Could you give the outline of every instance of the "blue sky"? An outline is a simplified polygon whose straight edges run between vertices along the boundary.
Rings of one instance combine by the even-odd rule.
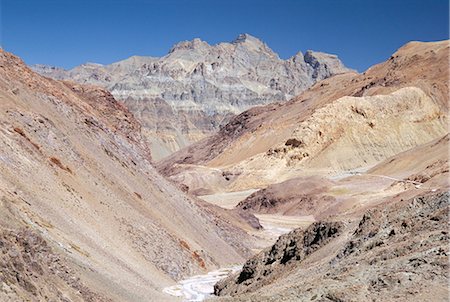
[[[448,0],[302,0],[121,0],[0,0],[1,18],[1,47],[22,57],[28,65],[39,63],[70,68],[86,62],[111,63],[135,55],[164,56],[175,42],[198,37],[212,44],[233,40],[239,33],[249,33],[260,38],[283,58],[288,58],[298,51],[315,50],[338,54],[347,66],[363,71],[370,66],[385,60],[399,47],[411,40],[428,41],[448,39]]]

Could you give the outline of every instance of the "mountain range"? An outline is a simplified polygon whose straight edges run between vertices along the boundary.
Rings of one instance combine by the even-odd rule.
[[[41,65],[32,66],[33,70],[43,75],[53,78],[97,85],[107,89],[133,113],[143,126],[143,132],[149,141],[153,157],[157,160],[166,156],[177,150],[214,133],[234,115],[257,105],[262,105],[277,101],[285,101],[305,90],[316,82],[333,75],[350,71],[335,55],[312,51],[300,52],[286,60],[282,59],[262,41],[248,34],[242,34],[230,43],[224,42],[213,46],[199,39],[181,42],[173,46],[167,55],[161,58],[136,56],[108,65],[88,63],[69,70]]]
[[[211,46],[197,39],[175,45],[164,58],[135,57],[109,65],[87,64],[68,71],[42,66],[30,68],[15,55],[0,49],[0,301],[176,301],[207,297],[214,291],[216,301],[448,301],[449,203],[449,41],[411,42],[398,49],[390,58],[360,74],[344,67],[335,56],[310,51],[283,61],[260,40],[243,34],[234,41]],[[230,273],[215,284],[206,283],[218,268]]]

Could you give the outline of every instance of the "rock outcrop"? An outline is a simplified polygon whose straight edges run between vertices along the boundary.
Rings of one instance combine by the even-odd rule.
[[[249,213],[277,213],[287,215],[316,215],[336,203],[336,198],[326,194],[334,185],[331,181],[320,177],[308,177],[306,178],[296,178],[280,183],[271,185],[266,188],[256,191],[246,198],[237,204],[236,208]]]
[[[65,258],[54,251],[48,243],[39,233],[26,228],[14,230],[6,230],[2,228],[0,232],[0,251],[2,255],[0,258],[0,301],[38,301],[36,297],[41,297],[48,301],[63,301],[69,299],[73,301],[111,301],[111,300],[97,293],[83,283],[77,275],[66,262]]]
[[[88,63],[67,71],[59,68],[37,65],[32,68],[43,75],[59,79],[68,79],[83,83],[95,84],[106,88],[118,99],[124,102],[144,126],[144,133],[150,140],[155,159],[159,159],[189,144],[217,131],[231,116],[251,107],[289,99],[311,86],[316,82],[333,75],[349,71],[335,55],[311,51],[307,51],[304,55],[300,52],[286,60],[282,60],[262,41],[248,34],[242,34],[230,43],[222,43],[211,45],[199,39],[181,42],[173,46],[169,53],[162,58],[144,57],[134,57],[105,66],[97,64]]]
[[[388,202],[368,211],[358,220],[340,226],[328,223],[315,223],[305,232],[296,230],[280,238],[277,243],[246,262],[242,271],[221,281],[215,285],[215,293],[226,297],[217,301],[410,301],[414,300],[431,301],[448,301],[448,260],[449,248],[448,244],[449,192],[441,192],[428,194],[397,202]],[[318,243],[309,253],[304,250],[312,242]],[[282,263],[286,255],[290,256],[288,262]],[[233,298],[225,298],[231,294]]]
[[[234,295],[254,291],[275,280],[281,274],[285,274],[292,268],[292,264],[300,262],[333,238],[339,235],[342,228],[342,223],[334,222],[318,222],[313,224],[305,230],[297,229],[290,233],[281,236],[272,247],[266,249],[261,253],[247,261],[239,273],[217,283],[214,288],[215,295]]]

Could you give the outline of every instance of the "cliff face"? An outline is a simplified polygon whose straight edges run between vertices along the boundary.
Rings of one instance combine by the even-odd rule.
[[[127,106],[143,124],[147,136],[151,141],[153,156],[158,159],[189,144],[217,131],[231,116],[251,107],[290,99],[318,81],[333,75],[349,71],[336,56],[324,53],[308,51],[304,54],[300,52],[287,60],[283,60],[260,40],[247,34],[242,34],[230,43],[222,43],[211,45],[199,39],[177,43],[163,58],[143,57],[134,57],[109,65],[85,64],[68,71],[59,68],[37,65],[32,68],[43,75],[59,79],[70,79],[79,82],[99,85],[107,89]]]
[[[97,87],[53,80],[33,73],[19,58],[0,50],[0,251],[0,301],[32,300],[69,300],[162,301],[168,298],[159,290],[178,279],[241,260],[250,253],[243,243],[248,239],[245,233],[220,217],[219,212],[210,207],[205,207],[186,195],[158,174],[151,164],[151,156],[146,139],[141,133],[141,127],[132,114],[107,91]],[[220,215],[227,215],[223,210]]]

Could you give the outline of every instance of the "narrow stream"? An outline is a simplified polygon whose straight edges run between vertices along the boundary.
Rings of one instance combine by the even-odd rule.
[[[236,272],[242,268],[242,266],[235,266],[230,268],[222,268],[218,270],[209,272],[204,275],[199,275],[190,277],[181,281],[176,285],[164,288],[163,292],[170,295],[183,298],[183,301],[202,301],[213,294],[214,290],[214,285],[220,280],[235,272]]]
[[[170,295],[182,298],[182,301],[187,302],[202,301],[213,294],[214,290],[214,285],[220,280],[227,277],[229,275],[238,271],[242,268],[242,265],[226,268],[222,268],[218,270],[210,272],[204,275],[198,275],[179,281],[176,285],[164,288],[163,292]],[[262,231],[258,231],[260,237],[265,239],[267,246],[273,244],[278,237],[289,232],[296,227],[305,227],[314,221],[314,216],[293,216],[265,215],[261,214],[257,216],[264,229]]]

